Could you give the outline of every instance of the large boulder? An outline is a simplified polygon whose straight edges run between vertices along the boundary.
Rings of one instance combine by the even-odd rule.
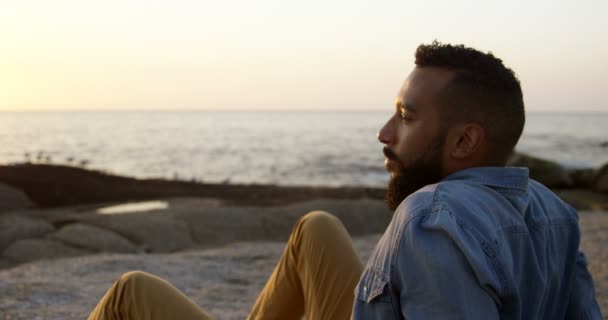
[[[20,215],[0,215],[0,252],[14,242],[23,239],[41,237],[55,230],[53,226],[48,222],[42,219]]]
[[[345,226],[351,236],[358,236],[375,233],[383,233],[392,219],[393,211],[388,209],[384,201],[380,200],[367,199],[349,200],[318,199],[300,203],[285,207],[288,212],[295,212],[300,216],[309,212],[319,210],[328,212],[338,217]]]
[[[35,205],[27,196],[24,192],[8,185],[0,183],[0,212],[5,211],[24,209],[35,207]]]
[[[367,199],[353,200],[334,200],[318,199],[280,207],[232,207],[210,208],[182,208],[174,211],[175,218],[185,220],[190,229],[194,241],[198,244],[204,246],[214,246],[239,241],[286,241],[297,219],[310,211],[324,210],[331,213],[339,218],[352,236],[384,232],[390,221],[392,213],[388,210],[383,201]]]
[[[70,217],[77,221],[112,231],[124,237],[149,252],[171,252],[186,249],[192,247],[193,243],[189,229],[185,222],[174,218],[167,214],[148,212],[140,212],[135,213],[106,215],[98,214],[84,215],[80,217]]]
[[[75,223],[66,225],[58,231],[49,235],[50,239],[56,240],[75,247],[87,249],[93,251],[113,252],[124,253],[132,253],[137,252],[137,246],[123,237],[112,231],[89,225],[80,223]]]
[[[594,186],[595,190],[596,190],[603,193],[608,193],[608,163],[604,165],[598,170],[598,171],[595,177]]]
[[[5,249],[2,256],[7,259],[14,262],[21,263],[43,259],[50,259],[74,256],[89,254],[90,252],[72,247],[66,245],[49,239],[23,239],[15,242]]]
[[[235,241],[256,241],[274,239],[286,240],[291,227],[297,218],[284,215],[276,215],[276,208],[244,207],[222,207],[220,208],[192,208],[175,210],[175,217],[186,222],[195,243],[202,246],[215,246],[224,244]],[[266,218],[270,215],[274,215],[273,219]]]
[[[548,160],[542,159],[528,155],[519,153],[515,153],[510,158],[506,164],[510,166],[525,167],[529,168],[530,177],[550,188],[567,188],[573,186],[573,182],[568,171],[559,164]]]

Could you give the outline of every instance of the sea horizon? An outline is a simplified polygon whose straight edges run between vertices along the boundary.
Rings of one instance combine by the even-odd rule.
[[[387,106],[381,109],[329,109],[325,110],[317,109],[259,109],[255,110],[245,109],[229,109],[225,110],[207,109],[117,109],[103,109],[97,110],[93,109],[83,110],[59,109],[51,110],[0,110],[0,114],[9,114],[46,113],[239,113],[243,112],[248,113],[388,113],[394,110]],[[608,114],[608,106],[605,110],[564,110],[560,109],[550,110],[526,110],[526,115],[531,114],[579,114],[583,115],[602,114]]]
[[[191,180],[213,183],[331,186],[385,186],[389,176],[383,165],[382,145],[376,140],[376,133],[394,111],[388,109],[377,111],[364,110],[352,111],[249,111],[245,112],[188,110],[184,111],[93,111],[0,112],[0,164],[8,164],[35,161],[57,164],[72,164],[86,162],[88,168],[136,178],[159,178]],[[608,113],[552,112],[535,111],[528,112],[525,130],[515,151],[555,161],[569,168],[597,168],[608,162],[608,138],[604,123],[608,123]]]

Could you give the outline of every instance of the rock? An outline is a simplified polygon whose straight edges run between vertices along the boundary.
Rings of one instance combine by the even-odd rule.
[[[591,189],[593,186],[595,175],[597,174],[595,169],[587,168],[589,169],[575,169],[569,171],[569,175],[571,179],[573,184],[573,188]]]
[[[84,248],[93,251],[115,252],[122,253],[132,253],[137,252],[137,247],[133,243],[114,232],[97,227],[80,223],[73,223],[65,226],[58,231],[49,235],[48,237],[54,240],[56,240],[75,247]]]
[[[594,189],[597,191],[604,193],[608,193],[608,163],[607,163],[600,168],[597,173],[594,180]]]
[[[112,231],[122,236],[138,245],[144,246],[147,251],[154,252],[171,252],[181,250],[192,247],[193,243],[188,227],[184,221],[177,220],[166,214],[150,212],[140,212],[136,213],[108,215],[95,214],[72,218],[84,223]]]
[[[12,263],[9,261],[5,259],[0,258],[0,269],[4,269],[9,268],[14,266],[14,263]]]
[[[368,199],[350,200],[319,199],[300,203],[286,207],[286,210],[297,212],[299,216],[315,210],[319,210],[326,211],[338,217],[346,227],[351,236],[359,236],[374,233],[383,233],[386,229],[394,213],[388,209],[384,201]]]
[[[2,254],[4,258],[14,262],[21,263],[43,259],[49,259],[74,256],[89,254],[90,252],[65,245],[59,242],[48,239],[23,239],[15,242],[8,247]]]
[[[286,215],[276,215],[276,208],[242,207],[225,207],[221,208],[195,208],[175,210],[175,218],[185,221],[189,228],[194,242],[203,246],[214,246],[236,241],[255,241],[275,239],[286,240],[290,230],[297,218],[298,217]],[[268,219],[269,215],[273,215],[274,219]]]
[[[509,166],[528,167],[531,178],[541,183],[550,188],[565,188],[572,187],[573,183],[571,178],[567,170],[557,163],[550,161],[519,153],[514,153],[506,164]]]
[[[562,190],[556,190],[556,194],[563,200],[571,205],[575,208],[579,210],[608,210],[608,195],[605,194],[584,189],[564,189]]]
[[[0,215],[0,252],[3,250],[15,241],[23,239],[41,237],[54,231],[54,227],[48,222],[42,219],[17,215],[12,214],[10,215]]]
[[[24,209],[35,207],[35,205],[27,196],[24,192],[8,185],[0,183],[0,212],[5,211]]]
[[[366,199],[356,200],[334,200],[320,199],[279,207],[235,207],[179,209],[174,212],[175,218],[184,220],[189,227],[194,241],[198,244],[204,246],[219,245],[239,241],[285,241],[298,218],[311,211],[321,210],[329,212],[337,216],[343,222],[349,233],[353,236],[384,232],[390,221],[392,213],[387,209],[383,201]]]

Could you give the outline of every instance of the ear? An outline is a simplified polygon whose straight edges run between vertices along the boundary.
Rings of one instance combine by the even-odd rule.
[[[485,140],[485,129],[480,125],[476,123],[467,123],[457,129],[454,136],[454,144],[450,154],[453,158],[460,159],[464,159],[469,157],[478,151]]]

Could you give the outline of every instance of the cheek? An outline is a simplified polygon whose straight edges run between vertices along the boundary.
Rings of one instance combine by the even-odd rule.
[[[418,127],[409,127],[401,130],[397,132],[398,136],[398,140],[394,150],[401,160],[402,164],[407,165],[411,164],[421,158],[425,153],[427,151],[430,135],[425,133]]]

